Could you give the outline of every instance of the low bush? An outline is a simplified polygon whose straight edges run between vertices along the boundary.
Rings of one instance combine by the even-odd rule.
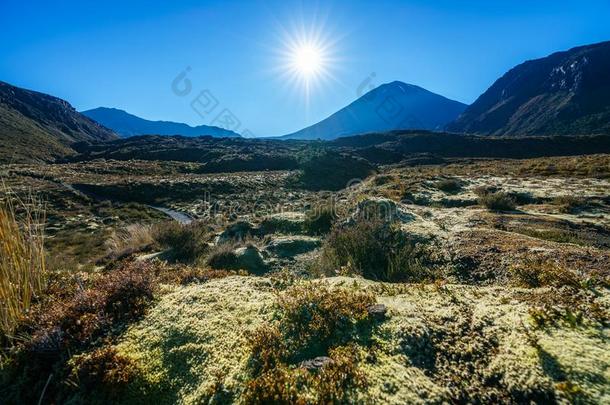
[[[334,289],[320,283],[307,283],[290,287],[279,296],[277,304],[278,314],[278,323],[262,326],[249,338],[249,345],[252,353],[249,365],[253,379],[248,382],[244,395],[245,403],[347,403],[353,389],[365,386],[364,373],[358,369],[360,358],[356,343],[365,343],[371,323],[367,309],[377,301],[371,293],[342,288]],[[319,366],[308,368],[303,361],[315,358],[323,359]]]
[[[94,393],[97,400],[114,401],[119,399],[129,384],[136,379],[139,373],[138,368],[130,358],[118,353],[114,346],[104,346],[87,353],[72,358],[69,363],[72,369],[71,376],[76,382],[80,389],[86,392]]]
[[[369,220],[361,219],[350,226],[338,227],[334,228],[323,245],[318,265],[320,271],[325,274],[332,275],[339,273],[358,274],[368,279],[383,281],[400,282],[419,282],[434,279],[433,273],[426,265],[426,254],[423,246],[401,231],[399,227],[376,219]]]
[[[162,248],[171,249],[171,253],[174,260],[182,262],[194,262],[204,254],[208,248],[208,242],[211,236],[211,229],[204,222],[193,222],[189,224],[182,224],[175,221],[169,221],[156,225],[153,230],[153,236],[155,240]]]
[[[462,188],[462,182],[458,179],[447,178],[449,179],[443,179],[438,181],[433,184],[433,187],[446,193],[452,194],[459,192]]]
[[[364,159],[351,155],[325,150],[310,153],[299,160],[299,165],[301,172],[297,180],[297,184],[304,188],[312,190],[329,190],[334,191],[342,189],[350,185],[350,181],[360,181],[372,174],[374,170],[374,166]]]
[[[282,318],[281,329],[282,334],[288,338],[288,347],[294,360],[302,360],[302,357],[309,358],[324,354],[330,347],[343,344],[357,334],[357,329],[360,323],[368,319],[368,308],[376,302],[375,297],[371,293],[342,289],[333,289],[323,285],[307,284],[293,286],[278,297],[278,307]]]
[[[510,194],[502,192],[495,192],[491,193],[488,193],[479,197],[477,201],[481,205],[492,211],[513,211],[516,207],[516,203],[514,199]]]
[[[262,374],[248,383],[242,398],[245,403],[262,404],[278,403],[283,404],[339,404],[352,402],[350,395],[354,389],[366,387],[366,381],[364,373],[357,368],[360,358],[355,348],[351,347],[340,347],[330,351],[329,355],[332,361],[316,372],[302,367],[296,368],[282,364]]]
[[[231,243],[223,243],[215,246],[211,249],[206,258],[207,265],[214,269],[230,269],[234,268],[237,264],[238,260],[237,255],[234,253],[235,245]]]
[[[549,260],[539,259],[532,259],[524,262],[513,265],[509,270],[515,284],[522,287],[534,288],[550,286],[559,287],[567,286],[575,288],[582,288],[582,279],[575,272],[571,271],[560,265]]]
[[[311,210],[306,217],[304,224],[304,228],[305,232],[311,235],[323,235],[329,233],[336,218],[336,213],[334,207],[331,205],[320,205]]]
[[[559,206],[560,212],[569,214],[573,214],[586,207],[588,202],[583,198],[566,195],[563,196],[558,196],[553,199],[553,204]]]

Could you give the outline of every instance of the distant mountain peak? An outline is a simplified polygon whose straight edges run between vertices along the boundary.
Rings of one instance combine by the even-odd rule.
[[[465,109],[466,105],[431,92],[421,87],[399,81],[393,81],[376,87],[342,109],[316,124],[291,134],[283,136],[284,139],[322,139],[326,140],[372,132],[379,132],[414,129],[433,130],[439,129],[459,116]]]
[[[127,137],[141,135],[181,135],[190,137],[201,136],[224,137],[240,137],[238,133],[218,127],[202,125],[193,127],[188,124],[161,120],[154,121],[145,119],[129,113],[121,109],[110,107],[98,107],[81,113],[105,126],[112,129],[123,137]]]

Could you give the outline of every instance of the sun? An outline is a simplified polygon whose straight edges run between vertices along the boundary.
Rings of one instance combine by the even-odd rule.
[[[292,50],[290,56],[293,70],[305,79],[309,79],[318,74],[325,68],[324,63],[324,57],[322,49],[313,44],[303,44]]]
[[[323,90],[328,90],[331,83],[340,81],[336,75],[341,59],[338,55],[338,43],[343,37],[333,30],[326,29],[324,23],[312,23],[308,25],[304,23],[297,23],[290,29],[280,26],[277,37],[279,41],[272,47],[276,57],[271,71],[282,85],[304,100],[307,107],[312,97],[321,95]]]

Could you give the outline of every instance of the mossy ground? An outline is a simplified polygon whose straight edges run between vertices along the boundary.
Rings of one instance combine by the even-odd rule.
[[[439,403],[452,400],[491,401],[555,400],[568,402],[579,400],[601,403],[610,401],[610,336],[607,328],[591,325],[574,328],[564,326],[542,329],[536,328],[528,312],[529,304],[522,298],[533,291],[511,288],[446,285],[389,284],[345,277],[335,277],[312,282],[344,288],[370,291],[376,294],[378,302],[387,305],[389,315],[374,331],[368,344],[358,346],[364,360],[358,363],[359,370],[365,374],[366,386],[356,390],[350,401],[366,403]],[[140,400],[143,394],[158,403],[202,403],[218,397],[219,392],[234,402],[239,402],[250,377],[248,363],[251,354],[246,343],[249,335],[259,326],[274,319],[275,285],[270,279],[246,276],[233,276],[198,285],[174,288],[162,298],[143,320],[130,328],[118,345],[118,352],[133,359],[142,371],[139,381],[133,385],[133,402]],[[603,299],[608,300],[608,292],[603,290]]]

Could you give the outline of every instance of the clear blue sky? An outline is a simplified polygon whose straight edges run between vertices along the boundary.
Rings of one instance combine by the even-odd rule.
[[[16,85],[49,93],[67,100],[80,110],[103,106],[118,107],[148,119],[161,119],[208,125],[213,117],[202,118],[191,109],[190,101],[206,88],[218,101],[219,108],[229,108],[242,123],[239,131],[246,128],[258,136],[285,134],[319,121],[355,99],[359,84],[374,71],[374,84],[398,80],[418,85],[453,99],[470,103],[506,70],[525,60],[544,56],[555,51],[610,39],[610,1],[422,1],[261,1],[113,1],[97,2],[75,1],[24,1],[2,0],[0,4],[0,79]],[[328,69],[336,79],[319,81],[306,102],[302,89],[292,85],[278,72],[279,54],[287,37],[295,34],[304,31],[316,31],[330,46]],[[193,91],[181,98],[171,91],[172,80],[188,66]]]

